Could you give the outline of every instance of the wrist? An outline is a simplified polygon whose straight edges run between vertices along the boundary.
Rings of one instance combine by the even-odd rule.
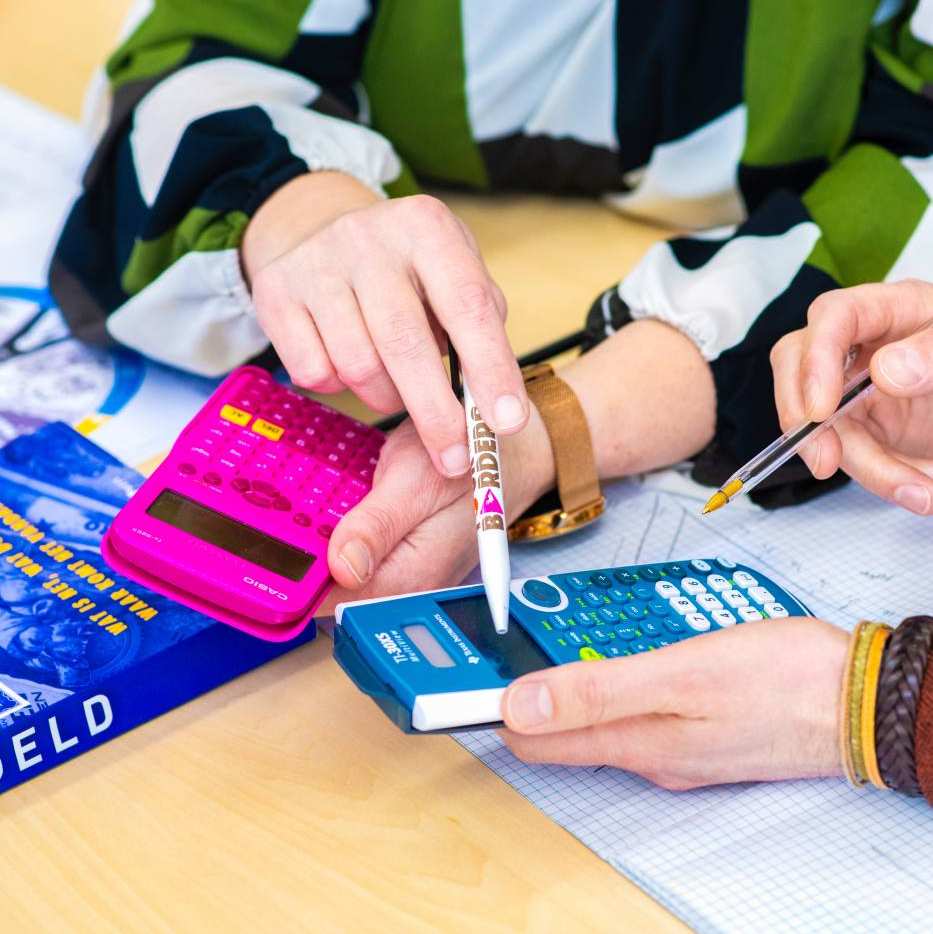
[[[366,207],[381,200],[374,192],[355,178],[342,172],[329,170],[304,174],[293,179],[277,190],[260,206],[247,225],[240,248],[241,263],[247,282],[251,282],[257,273],[271,262],[349,211]]]
[[[530,416],[525,428],[518,434],[499,437],[507,512],[507,521],[511,523],[541,497],[556,486],[556,472],[554,458],[549,437],[541,416],[534,404],[529,403]]]

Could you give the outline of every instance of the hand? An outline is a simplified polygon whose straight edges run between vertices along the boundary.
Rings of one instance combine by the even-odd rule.
[[[325,602],[323,613],[340,601],[434,589],[459,583],[478,562],[472,499],[472,484],[468,477],[449,479],[438,475],[409,420],[389,437],[381,452],[372,490],[337,526],[330,541],[328,559],[331,572],[338,585]],[[508,522],[517,517],[553,484],[553,462],[548,437],[537,411],[532,408],[532,416],[526,431],[500,441],[503,482]]]
[[[777,409],[784,431],[805,420],[822,421],[833,413],[841,396],[846,356],[851,347],[859,348],[849,374],[869,366],[875,390],[800,452],[816,478],[827,478],[840,467],[867,489],[920,515],[933,513],[933,379],[933,330],[916,330],[933,317],[933,284],[911,280],[893,284],[873,284],[824,293],[809,308],[807,327],[787,335],[776,344],[771,354]]]
[[[460,355],[463,371],[485,420],[501,435],[519,431],[528,421],[529,405],[518,366],[505,332],[506,302],[486,269],[476,243],[466,226],[439,200],[423,195],[383,202],[357,182],[336,172],[298,178],[267,201],[248,226],[241,253],[259,320],[294,383],[305,388],[327,393],[349,388],[374,410],[387,413],[406,407],[437,471],[448,477],[464,475],[469,465],[463,411],[452,391],[442,359],[447,334]]]
[[[610,765],[633,771],[670,790],[749,780],[770,780],[838,775],[842,771],[837,742],[838,702],[848,638],[845,632],[814,618],[795,618],[777,622],[745,623],[724,631],[694,637],[660,650],[618,659],[563,665],[527,675],[513,683],[505,693],[502,708],[508,730],[502,735],[514,754],[525,761],[585,765]]]

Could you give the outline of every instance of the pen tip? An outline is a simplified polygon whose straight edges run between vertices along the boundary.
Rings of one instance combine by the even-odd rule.
[[[703,508],[702,515],[706,515],[724,506],[729,500],[727,496],[723,491],[719,490],[711,496]]]

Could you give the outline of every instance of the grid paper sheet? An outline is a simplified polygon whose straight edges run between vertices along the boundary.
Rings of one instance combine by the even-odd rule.
[[[925,932],[933,929],[933,810],[924,802],[868,789],[855,791],[841,780],[748,784],[670,793],[619,770],[525,765],[513,757],[493,732],[458,734],[457,740],[550,817],[698,931],[766,931]],[[930,522],[907,514],[852,486],[808,505],[768,513],[738,503],[702,521],[696,515],[705,495],[676,478],[645,483],[624,482],[607,491],[607,513],[598,524],[567,539],[512,549],[512,570],[514,577],[720,554],[759,568],[802,599],[815,614],[849,629],[866,616],[895,624],[904,616],[933,609],[933,586],[928,573],[933,553]]]

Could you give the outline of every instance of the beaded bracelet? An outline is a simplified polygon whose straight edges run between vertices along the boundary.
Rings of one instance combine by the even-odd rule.
[[[918,796],[922,793],[918,782],[914,748],[917,707],[930,649],[933,644],[933,617],[918,616],[905,619],[891,636],[885,649],[881,667],[875,718],[877,758],[880,775],[885,785],[907,795]]]

